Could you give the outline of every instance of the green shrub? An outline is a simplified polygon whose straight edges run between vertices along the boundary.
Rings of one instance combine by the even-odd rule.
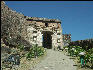
[[[18,47],[20,50],[21,51],[25,50],[24,49],[24,45],[20,44],[19,43]]]
[[[83,55],[85,56],[84,59],[86,63],[89,62],[93,68],[93,48],[88,50],[84,49],[80,46],[69,46],[68,49],[68,53],[70,53],[70,56],[76,55],[77,59],[79,57],[78,61],[79,60],[80,63],[80,57],[79,53],[81,52],[85,52],[87,54]],[[73,51],[72,48],[76,49]],[[86,45],[86,47],[87,47],[87,46]]]
[[[30,47],[30,51],[27,53],[26,58],[29,59],[41,56],[42,55],[44,55],[44,48],[42,47],[40,47],[36,45],[34,46],[31,48]]]
[[[88,62],[93,63],[93,48],[91,49],[89,49],[86,53],[85,58],[87,61]]]

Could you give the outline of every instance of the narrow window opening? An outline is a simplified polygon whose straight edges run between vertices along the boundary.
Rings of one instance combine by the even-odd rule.
[[[33,31],[33,33],[37,33],[37,31]]]
[[[45,23],[45,26],[48,27],[48,23]]]
[[[57,35],[60,35],[60,33],[57,33]]]

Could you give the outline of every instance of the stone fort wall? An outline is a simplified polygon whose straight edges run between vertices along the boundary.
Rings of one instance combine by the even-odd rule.
[[[42,36],[47,33],[51,36],[52,44],[53,48],[60,46],[61,48],[63,47],[62,30],[61,25],[61,21],[56,19],[52,19],[42,18],[32,17],[24,16],[23,14],[19,13],[18,13],[15,11],[14,11],[7,6],[5,4],[3,0],[1,3],[1,38],[7,37],[8,38],[11,40],[15,38],[16,39],[21,36],[21,38],[22,38],[28,42],[32,45],[37,43],[39,46],[43,46],[42,41]],[[46,35],[45,36],[46,38]]]
[[[18,13],[15,11],[14,11],[11,9],[6,5],[5,6],[5,2],[3,1],[1,1],[1,39],[7,39],[9,43],[14,44],[12,45],[16,45],[20,40],[20,43],[22,38],[23,39],[27,41],[27,37],[26,24],[26,19],[24,19],[24,15],[20,13]],[[21,39],[20,38],[21,36]]]

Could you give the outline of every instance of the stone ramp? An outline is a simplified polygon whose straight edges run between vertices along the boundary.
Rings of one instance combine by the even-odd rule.
[[[76,66],[72,66],[76,64],[74,62],[71,58],[70,60],[69,57],[65,55],[64,54],[64,53],[57,51],[55,51],[51,49],[47,50],[47,57],[39,63],[32,69],[29,70],[77,70],[77,67]]]

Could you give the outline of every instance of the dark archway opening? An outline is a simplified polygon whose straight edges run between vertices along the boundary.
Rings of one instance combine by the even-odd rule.
[[[51,49],[52,47],[52,39],[51,35],[52,33],[48,31],[44,31],[46,32],[43,32],[43,46],[44,48]]]

